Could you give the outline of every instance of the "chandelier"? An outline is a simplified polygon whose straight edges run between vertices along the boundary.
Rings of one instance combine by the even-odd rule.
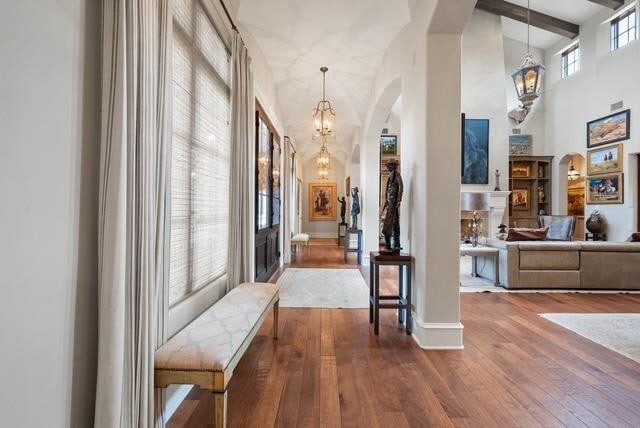
[[[518,98],[522,103],[524,109],[527,113],[535,100],[542,94],[542,86],[545,70],[544,66],[535,62],[530,50],[530,13],[529,0],[527,0],[527,52],[520,67],[512,76],[516,89]]]
[[[328,178],[330,162],[330,155],[328,150],[325,144],[324,137],[322,146],[318,154],[316,161],[318,173],[318,178],[322,180],[327,180]]]
[[[335,119],[335,112],[332,107],[331,102],[326,99],[325,88],[326,73],[329,69],[325,66],[319,68],[323,75],[322,98],[313,111],[313,116],[314,126],[316,130],[321,136],[325,136],[331,134],[332,130],[332,119]],[[324,139],[323,144],[324,146]]]
[[[573,181],[577,180],[580,176],[580,173],[575,168],[572,160],[571,159],[570,165],[567,176],[569,181]]]

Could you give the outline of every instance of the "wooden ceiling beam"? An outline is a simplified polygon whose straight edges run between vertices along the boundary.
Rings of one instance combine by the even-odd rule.
[[[615,10],[624,5],[624,0],[588,0],[599,5],[607,7]]]
[[[576,38],[579,34],[579,25],[532,10],[530,12],[530,24],[535,27],[549,31],[571,39]],[[520,22],[527,23],[527,8],[502,0],[478,0],[476,4],[476,8],[482,10],[501,16],[504,16],[516,20]]]

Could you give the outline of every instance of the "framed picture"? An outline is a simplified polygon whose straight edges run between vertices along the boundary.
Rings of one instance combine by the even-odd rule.
[[[323,221],[335,221],[337,218],[337,209],[336,205],[337,201],[337,187],[336,183],[309,183],[309,219],[313,221],[318,220]]]
[[[345,193],[347,198],[350,198],[351,196],[351,185],[350,176],[349,176],[345,178]]]
[[[462,174],[462,184],[488,184],[489,174],[489,119],[465,119],[463,146],[462,149],[463,157]]]
[[[585,191],[584,187],[579,187],[575,188],[568,188],[568,200],[567,211],[568,215],[584,216],[585,206]]]
[[[512,206],[514,210],[528,210],[530,207],[530,196],[529,189],[512,189]]]
[[[612,143],[630,138],[630,109],[622,111],[587,123],[587,147],[590,148]]]
[[[517,163],[514,163],[512,167],[512,177],[515,178],[531,178],[531,165],[522,163],[521,164]]]
[[[623,172],[623,144],[618,144],[616,145],[587,151],[587,175],[596,175],[608,173]]]
[[[532,135],[510,135],[509,138],[509,155],[532,155]]]
[[[614,174],[610,174],[588,177],[586,181],[587,204],[621,204],[624,202],[623,193],[623,173],[616,173]]]
[[[380,149],[381,157],[397,156],[398,152],[397,141],[397,135],[380,135]]]

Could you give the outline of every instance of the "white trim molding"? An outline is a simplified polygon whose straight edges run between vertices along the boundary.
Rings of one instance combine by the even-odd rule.
[[[464,348],[463,341],[463,332],[464,326],[460,323],[426,323],[416,318],[414,313],[413,324],[413,331],[412,336],[416,342],[422,349],[437,350],[460,350]]]

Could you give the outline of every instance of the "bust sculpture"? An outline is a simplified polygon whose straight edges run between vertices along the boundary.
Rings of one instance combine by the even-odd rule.
[[[401,251],[400,241],[399,208],[402,200],[403,188],[403,184],[401,176],[397,169],[397,165],[396,161],[392,160],[387,163],[387,168],[389,175],[386,187],[385,196],[385,202],[383,208],[383,212],[385,213],[382,230],[385,240],[385,253],[397,254]]]
[[[359,215],[361,210],[360,207],[359,195],[359,191],[358,187],[354,187],[351,191],[352,198],[351,215],[352,220],[351,225],[351,230],[357,230],[358,228],[357,216]]]

